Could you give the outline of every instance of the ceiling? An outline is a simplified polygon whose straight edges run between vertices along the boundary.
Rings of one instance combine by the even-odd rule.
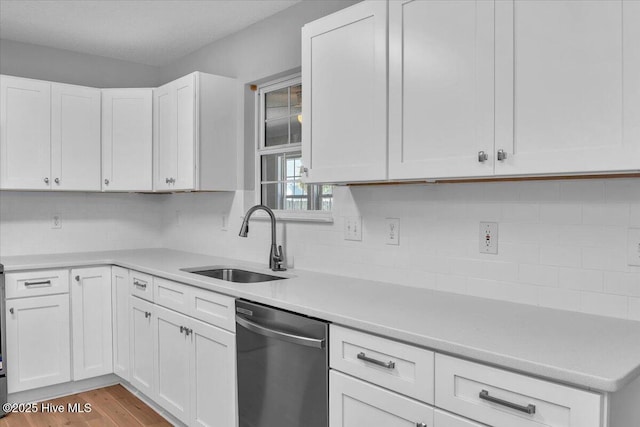
[[[295,4],[301,0],[86,0],[0,0],[0,38],[52,47],[157,66],[163,66],[214,41],[231,34]]]

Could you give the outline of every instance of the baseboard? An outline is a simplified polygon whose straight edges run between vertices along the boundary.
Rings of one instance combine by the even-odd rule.
[[[141,400],[169,422],[174,426],[179,427],[187,427],[187,425],[179,420],[160,406],[154,401],[146,395],[129,383],[123,379],[119,377],[120,383],[122,386]]]

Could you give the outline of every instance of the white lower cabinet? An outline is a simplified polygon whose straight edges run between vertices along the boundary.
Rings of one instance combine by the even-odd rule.
[[[129,274],[129,270],[119,267],[113,266],[111,272],[112,288],[111,286],[112,315],[113,335],[112,333],[113,353],[113,372],[128,381],[130,380],[129,361]]]
[[[130,317],[130,380],[131,384],[150,398],[154,398],[154,346],[155,306],[151,303],[136,297],[131,296],[129,305]]]
[[[6,305],[7,312],[6,316],[7,350],[6,359],[8,388],[8,392],[12,393],[71,381],[69,310],[69,294],[53,295],[7,300]]]
[[[330,374],[330,427],[363,427],[374,426],[397,427],[428,427],[433,425],[433,408],[427,405],[368,383],[332,370]]]
[[[94,268],[71,269],[71,295],[73,366],[73,377],[74,381],[112,373],[113,371],[112,334],[111,267],[98,267]]]
[[[485,424],[480,424],[475,422],[446,412],[435,408],[434,415],[434,427],[485,427]]]

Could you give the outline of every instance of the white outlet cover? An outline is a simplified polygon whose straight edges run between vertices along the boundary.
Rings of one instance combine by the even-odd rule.
[[[628,228],[628,249],[627,253],[628,265],[633,266],[640,266],[640,228]]]
[[[480,222],[479,233],[479,252],[487,254],[498,254],[498,223],[494,222]]]
[[[386,218],[385,221],[386,226],[385,228],[386,244],[391,245],[399,245],[399,232],[400,222],[399,218]]]
[[[345,217],[344,224],[344,240],[361,241],[362,239],[362,217]]]

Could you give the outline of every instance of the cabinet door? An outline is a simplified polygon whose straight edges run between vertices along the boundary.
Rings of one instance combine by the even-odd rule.
[[[153,102],[152,89],[102,89],[102,190],[107,191],[151,191],[153,178],[152,167]]]
[[[130,380],[129,363],[130,354],[129,353],[129,270],[119,267],[113,266],[111,274],[112,309],[113,329],[112,341],[113,345],[113,369],[114,373],[128,381]]]
[[[147,396],[154,399],[154,365],[155,361],[154,352],[154,330],[155,314],[153,304],[135,297],[130,297],[130,383]]]
[[[196,74],[190,74],[154,90],[154,112],[155,132],[154,136],[156,173],[155,174],[155,189],[161,191],[187,190],[195,189],[196,136]]]
[[[504,149],[508,158],[496,162],[495,170],[497,175],[511,175],[541,173],[577,173],[634,170],[640,169],[640,25],[640,2],[611,0],[575,1],[530,1],[496,1],[496,149]]]
[[[71,381],[69,305],[69,294],[16,299],[7,301],[6,325],[7,341],[7,351],[6,358],[7,370],[8,392],[12,393]]]
[[[389,179],[412,179],[493,175],[494,117],[494,1],[473,1],[463,0],[441,1],[435,0],[413,1],[394,1],[389,3]],[[479,152],[487,153],[486,160]]]
[[[486,424],[481,424],[440,410],[435,408],[434,413],[434,427],[484,427]]]
[[[100,135],[101,123],[101,94],[99,89],[53,83],[52,88],[51,123],[51,170],[52,180],[51,189],[56,190],[100,191],[101,169],[101,139]]]
[[[309,169],[305,182],[347,182],[377,180],[386,180],[387,174],[387,3],[380,1],[365,1],[305,25],[302,31],[302,82],[304,90],[303,102],[302,143],[303,165]]]
[[[191,415],[189,425],[205,427],[226,426],[237,426],[236,401],[236,346],[234,334],[196,320],[191,320],[193,333],[189,335],[193,355],[191,359],[190,385],[191,391]]]
[[[189,330],[188,325],[189,319],[183,315],[155,305],[157,315],[155,319],[155,337],[154,342],[155,348],[154,352],[156,371],[156,401],[166,410],[185,423],[189,422],[190,384],[189,372],[190,352],[187,334]]]
[[[427,405],[381,388],[374,385],[331,370],[330,375],[330,394],[329,401],[330,427],[359,427],[374,426],[397,427],[414,427],[423,423],[429,426],[433,426],[433,409]]]
[[[46,82],[1,75],[0,80],[0,189],[37,189],[41,190],[50,188],[51,169],[51,84]]]
[[[71,294],[73,338],[73,377],[74,381],[106,374],[113,372],[112,333],[111,274],[110,267],[90,268],[72,269]]]

